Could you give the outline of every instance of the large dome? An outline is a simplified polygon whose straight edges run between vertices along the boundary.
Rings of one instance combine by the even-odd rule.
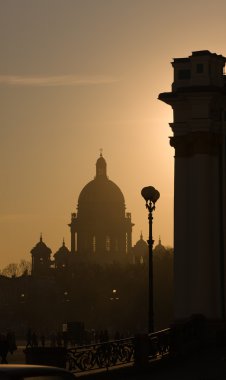
[[[126,213],[125,200],[123,194],[119,187],[107,177],[107,164],[101,153],[96,162],[96,175],[94,179],[87,183],[81,191],[78,198],[77,213],[72,213],[70,226],[71,234],[71,253],[78,253],[80,260],[86,259],[95,261],[99,263],[108,263],[120,260],[127,260],[129,251],[131,253],[132,230],[131,213]]]
[[[125,202],[123,194],[119,188],[115,183],[110,180],[106,178],[107,179],[98,180],[96,177],[95,179],[89,182],[82,190],[79,196],[78,200],[78,204],[80,205],[89,202],[113,202],[120,203],[124,205]]]
[[[96,163],[96,175],[95,179],[89,182],[82,190],[79,196],[78,201],[78,206],[88,203],[113,202],[124,206],[125,202],[123,194],[117,185],[112,181],[108,179],[106,170],[107,166],[105,160],[101,154]]]

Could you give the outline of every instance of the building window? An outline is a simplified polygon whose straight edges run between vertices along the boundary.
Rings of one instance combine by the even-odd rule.
[[[178,79],[181,80],[187,80],[191,78],[191,71],[188,69],[182,69],[178,71]]]
[[[126,233],[126,238],[125,245],[126,243],[125,249],[126,247],[126,253],[128,253],[128,233]]]
[[[109,252],[110,252],[110,237],[108,236],[106,236],[106,251]]]
[[[75,252],[79,251],[78,250],[78,236],[76,231],[75,236]]]
[[[93,236],[93,245],[92,243],[93,247],[93,251],[95,254],[96,250],[96,236]]]
[[[198,63],[196,66],[196,72],[199,73],[199,74],[204,72],[204,65],[202,63]]]

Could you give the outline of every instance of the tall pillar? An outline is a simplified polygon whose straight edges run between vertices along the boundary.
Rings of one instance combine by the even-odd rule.
[[[174,69],[174,80],[171,92],[159,94],[159,99],[170,105],[173,109],[174,115],[174,122],[170,124],[173,132],[170,143],[175,149],[174,205],[174,250],[175,254],[174,279],[174,291],[175,297],[174,308],[176,320],[187,318],[194,314],[202,314],[209,319],[224,319],[225,297],[225,236],[226,230],[225,195],[225,182],[226,174],[225,167],[226,157],[225,153],[226,107],[226,79],[223,74],[223,70],[226,60],[223,56],[204,51],[197,51],[187,58],[175,58],[172,64]]]
[[[71,239],[71,253],[75,253],[77,248],[76,245],[76,241],[75,237],[76,231],[76,223],[77,217],[76,213],[72,213],[71,216],[71,223],[67,225],[70,227]]]
[[[131,253],[132,245],[132,228],[134,225],[131,221],[131,213],[126,213],[126,225],[127,241],[127,253],[129,254]]]

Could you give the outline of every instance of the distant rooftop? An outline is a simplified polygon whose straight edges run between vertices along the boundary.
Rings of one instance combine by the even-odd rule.
[[[190,61],[190,58],[193,57],[210,56],[214,57],[213,56],[221,58],[223,58],[225,61],[226,63],[226,58],[224,56],[214,53],[213,53],[208,50],[202,50],[198,51],[193,51],[191,56],[184,58],[174,58],[174,62],[186,62]]]

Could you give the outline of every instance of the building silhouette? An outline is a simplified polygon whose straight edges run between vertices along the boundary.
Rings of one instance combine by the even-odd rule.
[[[133,247],[133,262],[137,264],[141,264],[145,263],[145,265],[148,261],[148,245],[143,238],[143,234],[141,232],[140,237],[140,238]]]
[[[62,245],[59,249],[54,255],[54,260],[55,268],[58,269],[64,269],[68,267],[70,258],[70,252],[68,248],[66,246],[64,240],[63,241]]]
[[[131,220],[131,213],[126,212],[125,200],[122,192],[118,186],[107,177],[107,164],[101,153],[96,162],[96,177],[86,185],[80,193],[78,200],[77,213],[72,213],[70,226],[71,240],[71,250],[66,247],[64,239],[61,247],[56,251],[51,259],[51,249],[44,243],[41,234],[40,239],[31,251],[32,261],[32,275],[40,276],[49,274],[50,269],[64,270],[70,268],[79,263],[95,263],[101,265],[116,263],[125,264],[138,264],[140,265],[148,263],[148,243],[144,240],[142,232],[139,239],[132,247],[132,230],[133,224]],[[160,255],[168,251],[161,243],[161,238],[154,249],[154,253]]]
[[[147,326],[148,286],[148,245],[141,234],[140,238],[132,248],[132,228],[131,213],[126,213],[125,200],[123,194],[117,185],[107,177],[107,164],[101,153],[96,162],[96,177],[82,189],[78,198],[77,212],[72,214],[72,219],[69,225],[71,236],[71,250],[67,247],[64,240],[58,250],[53,253],[41,235],[39,240],[31,250],[32,266],[31,275],[26,271],[19,276],[11,275],[10,277],[0,276],[1,289],[0,320],[2,328],[12,328],[23,336],[28,327],[47,333],[52,330],[59,331],[66,322],[74,321],[83,322],[88,329],[93,328],[99,330],[108,329],[113,338],[116,331],[120,331],[124,334],[140,332],[144,332]],[[171,301],[172,296],[168,289],[172,289],[169,283],[171,270],[171,256],[166,254],[164,260],[156,261],[154,281],[155,281],[156,305],[156,328],[165,328],[170,324],[171,309],[169,305],[167,314],[165,305]],[[158,283],[161,277],[163,281],[163,287]]]
[[[50,248],[43,242],[42,235],[40,237],[40,241],[32,248],[31,252],[32,260],[32,264],[31,273],[33,276],[48,275],[51,264],[51,254],[52,252]]]
[[[155,247],[154,250],[154,254],[159,256],[159,258],[164,257],[165,254],[167,254],[167,250],[163,244],[162,246],[161,237],[159,237],[158,243]]]
[[[51,260],[51,250],[44,242],[41,235],[40,240],[31,250],[32,262],[32,275],[38,276],[47,275],[51,268],[64,269],[75,265],[80,262],[89,263],[97,263],[101,265],[117,262],[124,263],[133,263],[132,234],[132,230],[133,224],[131,220],[131,213],[126,212],[125,200],[122,192],[118,186],[107,177],[107,165],[105,160],[101,153],[96,162],[96,177],[86,185],[82,190],[78,198],[77,213],[71,213],[71,223],[69,224],[71,237],[71,249],[66,247],[64,240],[61,247],[55,253]]]
[[[116,184],[107,177],[107,164],[101,153],[96,163],[96,177],[86,185],[82,190],[78,199],[77,213],[72,213],[71,218],[71,223],[69,224],[71,235],[71,254],[77,255],[80,260],[91,260],[100,263],[110,263],[108,262],[131,260],[132,236],[132,229],[131,214],[125,212],[125,200],[122,192]]]
[[[174,134],[169,143],[175,148],[174,222],[174,236],[175,266],[174,270],[175,286],[175,320],[188,318],[193,314],[203,314],[207,319],[217,320],[225,318],[225,284],[226,224],[226,165],[226,77],[224,73],[226,58],[220,55],[205,50],[193,52],[190,57],[173,59],[174,79],[171,92],[161,93],[158,98],[171,106],[174,112],[174,121],[170,125]]]

